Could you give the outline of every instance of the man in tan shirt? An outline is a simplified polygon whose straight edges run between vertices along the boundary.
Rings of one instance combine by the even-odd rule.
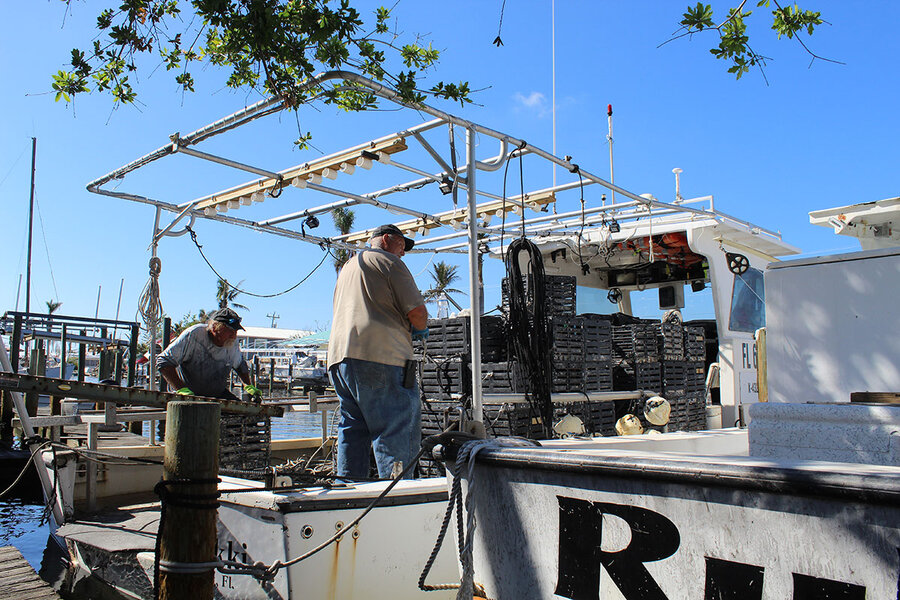
[[[415,244],[394,225],[383,225],[376,229],[370,241],[371,248],[359,252],[344,265],[339,274],[334,294],[334,312],[328,352],[329,373],[340,402],[341,416],[338,428],[338,477],[361,479],[368,476],[370,446],[374,452],[380,478],[387,478],[410,465],[421,443],[420,401],[415,379],[409,387],[404,386],[404,374],[413,356],[412,338],[423,339],[427,337],[427,313],[423,299],[410,272],[401,259]]]

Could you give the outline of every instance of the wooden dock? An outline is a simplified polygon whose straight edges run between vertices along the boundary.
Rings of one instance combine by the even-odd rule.
[[[11,546],[0,547],[0,592],[3,598],[15,598],[19,600],[57,600],[61,598],[47,583],[43,581],[15,547]]]

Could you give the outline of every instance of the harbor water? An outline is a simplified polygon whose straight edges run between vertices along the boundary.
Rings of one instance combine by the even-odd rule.
[[[44,509],[39,500],[15,497],[0,498],[0,547],[11,545],[16,547],[35,570],[40,570],[43,563],[59,561],[58,550],[50,535],[50,526],[40,522]],[[272,439],[285,439],[321,436],[322,424],[321,416],[317,413],[312,414],[305,412],[287,412],[284,417],[272,420]],[[329,419],[329,425],[333,424],[333,420]],[[44,569],[49,565],[43,564]],[[334,414],[330,412],[329,418]]]

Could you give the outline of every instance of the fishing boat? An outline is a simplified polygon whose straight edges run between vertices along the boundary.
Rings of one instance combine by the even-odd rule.
[[[629,387],[615,390],[611,351],[599,352],[591,390],[581,381],[548,394],[548,412],[535,414],[534,396],[488,359],[485,343],[468,343],[457,389],[439,389],[424,403],[443,406],[433,425],[483,436],[505,422],[509,433],[569,437],[533,448],[439,443],[430,458],[452,464],[455,453],[475,457],[457,472],[462,489],[441,476],[392,482],[308,484],[277,468],[271,478],[221,477],[217,563],[202,568],[215,574],[218,598],[270,598],[451,597],[454,586],[479,584],[490,597],[595,597],[594,573],[613,597],[678,597],[680,589],[695,590],[711,577],[721,597],[746,597],[732,590],[742,581],[757,590],[768,563],[786,560],[768,597],[779,597],[794,572],[812,598],[825,580],[857,585],[843,573],[825,573],[786,564],[792,544],[777,545],[763,562],[763,544],[777,532],[811,523],[781,492],[830,495],[807,511],[820,523],[866,497],[876,504],[861,513],[875,522],[896,523],[896,511],[883,504],[893,496],[894,468],[855,466],[853,473],[805,462],[793,469],[752,457],[749,444],[761,399],[759,328],[764,322],[766,272],[780,257],[798,253],[775,232],[720,211],[712,197],[682,199],[677,179],[672,201],[634,193],[603,178],[567,157],[559,158],[522,139],[427,106],[410,107],[431,119],[278,172],[195,149],[200,142],[283,108],[278,99],[262,101],[170,142],[89,184],[91,192],[155,207],[151,263],[165,238],[192,231],[196,220],[209,219],[328,248],[357,249],[366,244],[371,228],[326,238],[292,226],[340,206],[370,206],[410,217],[396,224],[407,236],[418,236],[415,252],[464,254],[469,264],[469,298],[480,298],[479,262],[483,256],[506,257],[516,239],[529,239],[546,275],[573,283],[564,303],[575,312],[575,291],[601,290],[599,299],[620,315],[602,319],[598,331],[624,326],[635,349],[631,316],[637,296],[649,291],[663,319],[653,319],[651,348],[622,368]],[[72,474],[82,459],[75,455],[58,488],[57,524],[72,557],[69,581],[93,582],[126,597],[150,598],[158,565],[154,552],[159,503],[120,505],[116,511],[86,514],[77,510],[101,490]],[[178,204],[126,190],[128,173],[177,153],[255,174],[249,182]],[[480,490],[467,516],[478,515],[473,558],[457,563],[455,544],[445,543],[432,558],[434,543],[445,530],[448,499],[459,500],[460,491]],[[564,182],[507,196],[503,168],[525,157],[569,174]],[[738,556],[737,533],[723,541],[731,549],[713,554],[723,523],[739,532],[764,517],[772,519],[746,556]],[[305,206],[289,214],[244,218],[233,213],[289,191]],[[365,193],[344,189],[341,178],[374,168],[399,179]],[[354,74],[331,71],[309,82],[343,81],[367,88],[384,100],[404,105],[393,90]],[[688,291],[714,305],[715,320],[693,326],[679,319]],[[159,466],[146,466],[109,479],[128,481],[129,493],[150,493],[159,478]],[[482,306],[473,301],[460,329],[465,340],[484,340]],[[628,415],[646,435],[601,437]],[[514,463],[552,471],[554,479],[521,481]],[[674,577],[662,585],[655,566],[639,566],[672,556]],[[805,533],[796,544],[834,544],[840,538]],[[676,553],[691,527],[702,531],[689,552]],[[887,560],[883,549],[896,541],[888,526],[884,545],[864,556]],[[589,535],[602,525],[614,536],[601,545]],[[496,140],[498,154],[478,157],[485,140]],[[557,300],[532,297],[531,311]],[[630,572],[607,567],[623,556]],[[867,528],[853,515],[850,535]],[[562,568],[568,574],[561,588],[552,577]],[[554,428],[556,418],[572,417],[564,428]],[[48,456],[45,461],[62,474],[62,465]],[[110,500],[123,492],[107,483]],[[668,419],[652,411],[669,405]],[[707,575],[696,572],[707,555]],[[338,200],[316,205],[321,194]],[[586,189],[593,198],[578,208]],[[456,535],[465,540],[472,522]],[[812,471],[825,475],[811,484]],[[423,359],[438,351],[424,347]],[[433,584],[453,584],[425,592]]]

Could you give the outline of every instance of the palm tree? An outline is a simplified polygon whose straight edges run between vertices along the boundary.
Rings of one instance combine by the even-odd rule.
[[[243,280],[235,286],[232,285],[224,279],[220,277],[217,282],[217,286],[216,297],[219,309],[230,306],[245,310],[249,310],[246,306],[234,301],[242,292],[236,288],[243,284]]]
[[[62,302],[55,301],[49,300],[45,302],[48,310],[48,314],[52,314],[61,306]]]
[[[461,310],[461,306],[450,297],[449,293],[463,293],[461,290],[450,287],[455,280],[459,279],[457,272],[458,266],[452,266],[443,261],[439,261],[433,265],[433,272],[430,274],[433,280],[433,286],[423,294],[426,301],[435,301],[440,298],[445,297],[457,310]]]
[[[337,207],[332,210],[332,216],[335,227],[341,235],[347,235],[351,230],[355,220],[355,215],[353,211],[342,207]],[[333,262],[336,272],[339,272],[343,265],[353,256],[353,252],[347,249],[339,248],[334,253],[334,260]]]

